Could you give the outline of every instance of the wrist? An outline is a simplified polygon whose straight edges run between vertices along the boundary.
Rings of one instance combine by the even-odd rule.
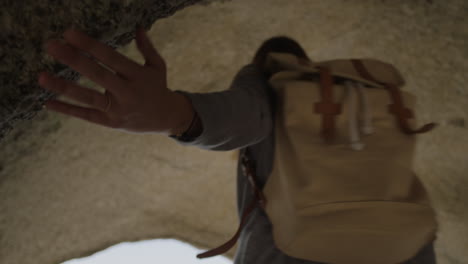
[[[172,123],[168,131],[168,135],[180,135],[189,129],[189,128],[192,123],[195,116],[195,111],[189,99],[184,95],[180,93],[173,92],[174,98],[174,102],[173,104],[175,108],[174,115],[172,119]]]

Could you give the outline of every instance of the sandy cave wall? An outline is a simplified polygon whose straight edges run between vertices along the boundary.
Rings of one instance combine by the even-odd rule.
[[[414,168],[429,191],[438,215],[440,227],[436,244],[438,263],[466,263],[468,239],[468,166],[465,159],[468,149],[467,119],[468,115],[467,61],[468,55],[468,3],[462,0],[440,1],[405,1],[341,0],[321,1],[299,0],[235,0],[188,7],[166,19],[158,20],[150,29],[153,42],[168,63],[170,89],[198,92],[213,92],[227,89],[236,71],[250,60],[256,48],[268,37],[285,34],[297,39],[315,60],[349,57],[371,57],[394,63],[408,80],[404,89],[415,93],[418,97],[416,112],[420,124],[435,120],[440,125],[435,132],[420,137]],[[48,111],[38,111],[31,120],[16,121],[14,128],[0,144],[0,263],[54,263],[75,257],[86,255],[119,242],[151,238],[175,237],[201,247],[214,246],[228,238],[235,231],[237,220],[235,213],[235,153],[207,151],[178,145],[170,139],[156,135],[127,134]],[[141,63],[141,57],[132,42],[118,50]],[[26,108],[35,109],[46,96],[32,98],[29,93],[22,99]],[[91,35],[102,24],[90,23],[87,28]],[[41,69],[38,65],[33,70],[22,73],[20,80],[26,76]],[[80,84],[95,87],[85,78],[81,78]],[[49,29],[45,36],[58,36]],[[15,64],[7,73],[14,74]],[[133,37],[123,34],[127,42]],[[23,64],[33,58],[25,56]],[[27,51],[34,48],[26,45],[23,49]]]

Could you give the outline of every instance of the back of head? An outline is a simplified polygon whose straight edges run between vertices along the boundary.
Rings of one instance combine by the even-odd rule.
[[[255,55],[252,62],[256,65],[263,71],[262,68],[266,60],[268,53],[272,52],[276,52],[289,53],[293,54],[300,58],[303,58],[307,60],[311,61],[304,50],[300,45],[300,44],[291,38],[284,36],[277,36],[267,40],[260,46]],[[269,78],[265,72],[264,73],[266,78]]]

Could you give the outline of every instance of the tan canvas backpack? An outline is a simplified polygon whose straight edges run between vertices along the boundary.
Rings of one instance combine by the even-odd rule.
[[[219,247],[197,256],[203,258],[224,253],[234,245],[251,211],[257,206],[261,206],[267,214],[273,226],[273,236],[276,246],[287,255],[307,260],[333,264],[394,264],[401,263],[415,256],[420,249],[435,239],[437,228],[436,217],[424,186],[413,171],[413,158],[416,140],[415,134],[427,132],[434,128],[435,124],[428,124],[417,130],[410,128],[415,125],[412,110],[415,104],[415,96],[399,89],[405,82],[394,66],[375,60],[335,60],[318,63],[312,63],[287,53],[269,53],[265,67],[272,75],[269,82],[275,93],[276,101],[275,132],[275,149],[273,169],[262,191],[256,185],[255,170],[247,152],[243,151],[241,156],[244,173],[251,183],[256,197],[244,212],[238,231],[230,241]]]

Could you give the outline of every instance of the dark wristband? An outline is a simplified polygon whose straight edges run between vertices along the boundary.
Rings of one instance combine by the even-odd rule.
[[[180,135],[170,135],[169,137],[185,142],[189,142],[194,140],[199,136],[200,136],[203,130],[202,124],[200,119],[196,111],[194,111],[194,116],[189,127],[185,132]]]

